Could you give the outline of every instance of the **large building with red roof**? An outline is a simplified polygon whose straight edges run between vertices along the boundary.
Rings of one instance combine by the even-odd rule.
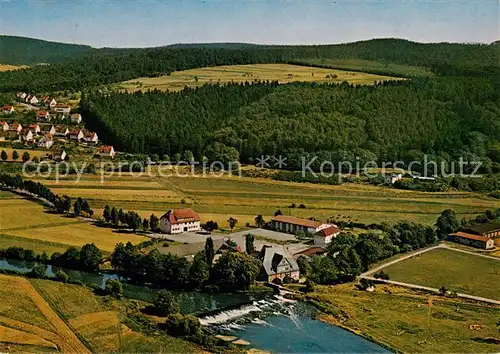
[[[323,223],[315,220],[306,219],[283,215],[278,215],[272,218],[269,225],[274,230],[294,234],[302,232],[314,235],[315,244],[316,246],[325,247],[341,230],[334,224]]]
[[[160,218],[160,225],[159,227],[161,231],[170,234],[176,234],[186,232],[195,232],[201,230],[200,218],[198,214],[193,210],[189,208],[181,209],[170,210],[166,213]]]

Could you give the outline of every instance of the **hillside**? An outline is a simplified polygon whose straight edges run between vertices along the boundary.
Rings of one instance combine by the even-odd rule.
[[[52,42],[38,39],[13,36],[0,35],[0,63],[16,65],[32,65],[42,63],[53,63],[71,60],[83,54],[87,54],[93,50],[91,46],[72,44]]]
[[[107,48],[94,50],[84,46],[68,47],[64,45],[49,58],[48,54],[44,57],[35,55],[40,45],[38,41],[20,48],[15,55],[18,63],[38,62],[42,60],[60,61],[71,56],[72,60],[47,66],[37,66],[32,69],[0,73],[0,92],[21,90],[32,91],[75,90],[91,86],[105,85],[143,77],[155,77],[169,74],[175,71],[222,65],[239,65],[263,63],[291,63],[304,60],[312,62],[319,59],[351,59],[375,61],[384,65],[394,64],[425,68],[436,75],[455,76],[486,76],[498,78],[500,74],[498,64],[500,47],[491,45],[453,44],[448,43],[430,44],[422,44],[399,39],[375,39],[367,41],[336,45],[286,46],[246,46],[235,49],[229,49],[217,47],[169,47],[134,49],[119,49]],[[366,67],[367,72],[393,75],[393,71],[384,72],[380,67],[374,68]],[[10,63],[7,58],[0,62]],[[58,48],[62,44],[53,44]],[[412,76],[411,71],[407,76]]]

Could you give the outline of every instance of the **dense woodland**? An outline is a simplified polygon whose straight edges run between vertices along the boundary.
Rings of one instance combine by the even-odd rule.
[[[27,42],[25,49],[19,49],[14,56],[10,51],[1,51],[0,62],[15,64],[33,64],[33,60],[52,61],[52,65],[39,65],[29,69],[0,73],[0,92],[21,90],[30,91],[71,90],[119,82],[139,77],[167,75],[174,71],[201,67],[221,65],[265,63],[291,63],[298,60],[323,58],[336,59],[360,59],[427,67],[437,74],[451,76],[463,75],[470,76],[499,76],[499,69],[498,65],[499,45],[446,44],[423,44],[397,39],[377,39],[340,45],[294,46],[200,45],[137,49],[90,49],[68,45],[67,56],[59,43],[53,58],[48,50],[41,50],[41,57],[33,57],[33,53],[40,45]],[[7,48],[10,37],[0,37],[0,47]],[[14,42],[19,47],[23,39],[18,39]],[[68,57],[75,58],[69,61],[59,62]]]
[[[287,156],[287,168],[294,169],[300,168],[302,155],[309,161],[317,156],[317,162],[311,166],[318,168],[321,161],[350,161],[354,164],[359,160],[361,164],[367,161],[411,161],[423,159],[423,155],[446,165],[462,156],[467,161],[482,160],[485,172],[500,171],[500,115],[498,91],[493,82],[485,78],[448,77],[433,79],[414,79],[404,82],[388,82],[374,86],[355,87],[345,84],[294,84],[281,86],[273,83],[219,86],[205,86],[199,89],[187,89],[178,93],[151,92],[130,94],[118,93],[105,94],[93,93],[86,95],[82,101],[82,111],[90,128],[121,150],[142,153],[157,153],[172,160],[175,155],[190,151],[199,162],[205,156],[210,160],[253,162],[262,155]]]

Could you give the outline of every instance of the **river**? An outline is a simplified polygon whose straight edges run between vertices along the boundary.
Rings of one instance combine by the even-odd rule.
[[[315,320],[317,310],[307,303],[291,301],[278,296],[262,298],[255,298],[249,295],[231,294],[210,294],[195,292],[173,292],[179,299],[182,314],[209,314],[200,317],[200,322],[209,330],[215,333],[220,333],[232,335],[249,342],[251,347],[265,350],[274,353],[387,353],[385,349],[363,338],[341,328]],[[46,276],[54,276],[57,271],[61,269],[68,274],[71,280],[78,280],[87,285],[98,285],[103,287],[107,279],[120,278],[115,274],[98,274],[66,269],[49,265],[46,272]],[[151,301],[158,290],[136,285],[124,283],[124,296],[147,301]],[[0,269],[12,270],[25,273],[29,272],[36,263],[16,260],[0,259]]]

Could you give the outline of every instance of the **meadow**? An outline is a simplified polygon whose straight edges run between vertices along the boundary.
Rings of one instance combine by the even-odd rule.
[[[47,212],[42,205],[7,192],[2,192],[3,198],[0,198],[0,247],[19,246],[50,254],[54,252],[60,252],[65,250],[70,246],[80,247],[88,243],[95,243],[103,252],[112,252],[117,242],[127,242],[138,243],[148,239],[137,235],[115,232],[109,228],[97,227],[88,222],[81,219],[64,216]],[[7,193],[11,198],[5,197]]]
[[[22,65],[16,65],[4,64],[0,64],[0,72],[6,71],[10,71],[22,69],[28,68],[28,66]]]
[[[309,298],[319,305],[328,315],[319,316],[322,320],[343,326],[357,333],[390,347],[393,351],[413,353],[422,352],[475,352],[496,352],[499,344],[489,343],[486,338],[498,338],[498,328],[496,324],[500,316],[500,308],[477,303],[473,303],[415,292],[404,288],[386,285],[378,285],[374,293],[358,290],[351,283],[333,286],[317,286],[315,292],[308,294]],[[470,329],[470,325],[479,325],[479,330]]]
[[[449,290],[467,294],[500,300],[500,260],[489,259],[484,257],[446,249],[435,249],[397,263],[389,266],[383,270],[389,275],[392,280],[438,288],[444,286]]]
[[[440,213],[445,209],[450,208],[456,211],[460,218],[471,218],[489,208],[498,208],[498,201],[478,194],[462,192],[428,193],[402,190],[359,184],[345,184],[336,186],[315,184],[274,181],[266,178],[200,176],[196,177],[162,177],[152,176],[132,177],[128,175],[107,177],[101,185],[99,175],[86,175],[77,182],[73,177],[59,181],[39,179],[57,194],[66,194],[73,197],[85,196],[99,215],[106,204],[127,210],[135,210],[145,217],[154,213],[159,216],[169,209],[190,206],[199,213],[203,221],[212,220],[217,221],[221,227],[226,227],[229,217],[235,217],[238,221],[238,227],[242,227],[247,223],[253,224],[255,216],[262,213],[267,220],[279,209],[286,214],[305,218],[314,217],[320,220],[331,218],[338,220],[349,220],[367,223],[377,223],[386,222],[392,224],[400,220],[407,220],[432,225]],[[305,208],[289,208],[292,204],[298,205],[304,204]]]
[[[198,87],[207,83],[211,84],[235,82],[273,81],[277,81],[282,84],[296,82],[340,83],[346,81],[352,84],[357,84],[361,85],[372,84],[376,81],[391,80],[398,79],[389,76],[322,68],[311,67],[299,65],[281,64],[250,64],[248,65],[236,65],[209,67],[179,71],[174,72],[167,76],[148,78],[147,77],[134,79],[123,82],[115,86],[119,89],[131,92],[139,90],[145,90],[152,89],[176,91],[181,90],[185,87]]]

